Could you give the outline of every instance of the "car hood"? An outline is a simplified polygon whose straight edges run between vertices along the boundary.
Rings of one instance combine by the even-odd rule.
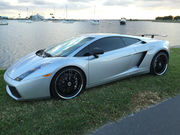
[[[48,57],[46,58],[41,57],[36,55],[35,52],[32,53],[22,58],[16,62],[11,66],[9,67],[7,71],[7,75],[11,78],[14,79],[24,73],[28,71],[38,67],[39,66],[43,64],[50,63],[51,63],[51,58]]]

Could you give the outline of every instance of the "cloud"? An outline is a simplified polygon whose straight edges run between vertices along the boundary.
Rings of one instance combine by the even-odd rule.
[[[60,9],[65,9],[66,6],[67,8],[72,10],[83,9],[88,7],[87,1],[95,1],[93,0],[75,0],[77,1],[70,0],[66,0],[62,1],[54,0],[55,1],[51,0],[52,1],[48,0],[50,1],[44,0],[19,0],[17,1],[21,4],[22,3],[26,4],[25,3],[27,4],[28,3],[30,7],[31,5],[32,9],[33,7],[36,8],[38,7],[40,9],[53,9],[51,8]]]
[[[56,5],[56,3],[46,1],[42,0],[33,0],[32,4],[37,5],[41,5],[41,6],[45,5],[48,6],[52,5]]]
[[[75,9],[75,10],[79,9],[83,9],[91,7],[95,5],[96,3],[97,2],[99,1],[95,0],[67,0],[67,1],[66,5],[71,9]]]
[[[76,3],[78,2],[79,3],[87,3],[92,2],[97,0],[69,0],[67,1]]]
[[[46,8],[51,7],[49,6],[53,4],[52,3],[40,1],[39,0],[35,2],[36,1],[30,0],[32,1],[28,0],[29,1],[25,0],[19,0],[18,3],[12,3],[12,4],[8,2],[4,2],[0,1],[0,10],[23,10],[23,9],[25,10],[27,8],[31,9],[36,8]]]
[[[18,0],[18,3],[21,4],[26,4],[24,3],[28,4],[26,3],[33,5],[40,5],[42,6],[47,5],[45,6],[51,5],[55,5],[56,3],[51,2],[43,0]]]
[[[69,3],[67,6],[68,9],[75,10],[84,9],[89,7],[89,6],[85,4],[81,4]]]
[[[29,4],[30,0],[18,0],[19,3],[27,3],[28,2]]]
[[[122,6],[122,7],[124,6],[125,7],[130,5],[135,7],[147,9],[151,8],[152,9],[164,8],[167,9],[179,9],[180,5],[180,1],[178,0],[113,0],[109,1],[111,0],[108,0],[104,1],[103,5],[106,6]]]
[[[6,7],[10,7],[10,3],[6,2],[0,1],[0,9],[3,10],[1,9],[6,9]]]
[[[103,5],[108,6],[126,6],[132,4],[132,2],[135,0],[110,0],[112,1],[106,0],[103,4]]]
[[[17,2],[13,2],[16,0],[7,0],[5,1],[0,1],[0,9],[8,9],[23,8],[27,8],[29,5],[29,8],[51,8],[53,7],[58,8],[65,8],[66,4],[69,8],[74,9],[82,9],[86,8],[91,7],[99,3],[102,5],[100,6],[118,6],[125,7],[130,5],[135,7],[142,8],[174,8],[178,9],[180,6],[180,1],[178,0],[99,0],[101,1],[95,0],[60,0],[62,1],[56,0],[17,0]],[[13,5],[9,4],[12,3]]]
[[[161,8],[168,9],[179,9],[180,5],[180,1],[178,0],[137,0],[136,3],[137,6],[141,8],[146,8],[157,9]]]
[[[171,13],[172,10],[176,10],[179,11],[180,4],[180,0],[0,0],[0,7],[1,13],[4,13],[4,11],[26,11],[27,7],[30,11],[38,10],[38,12],[50,12],[47,10],[54,10],[52,9],[63,10],[64,12],[66,5],[69,12],[70,11],[77,10],[75,11],[82,10],[91,11],[92,8],[96,6],[96,10],[103,13],[107,8],[108,7],[112,7],[117,8],[118,11],[120,6],[120,8],[124,7],[128,9],[128,13],[132,6],[133,11],[135,9],[142,11],[150,11],[149,13],[153,12],[153,10],[157,11],[157,15],[158,15],[158,11],[166,11]],[[134,13],[135,15],[133,16],[139,16]]]

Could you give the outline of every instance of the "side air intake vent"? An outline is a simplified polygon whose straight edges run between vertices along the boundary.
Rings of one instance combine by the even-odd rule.
[[[16,98],[21,98],[21,96],[18,92],[15,87],[11,86],[8,86],[13,96],[18,97]]]

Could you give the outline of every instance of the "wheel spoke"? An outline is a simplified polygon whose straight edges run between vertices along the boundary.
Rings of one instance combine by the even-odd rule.
[[[158,56],[155,60],[154,65],[154,69],[157,74],[161,74],[162,73],[166,70],[167,60],[165,56],[163,55]]]
[[[72,96],[79,92],[82,88],[83,82],[82,84],[83,80],[81,79],[83,79],[81,74],[77,70],[73,70],[74,69],[70,70],[66,70],[59,75],[57,80],[56,83],[56,90],[57,94],[61,96],[66,97]]]

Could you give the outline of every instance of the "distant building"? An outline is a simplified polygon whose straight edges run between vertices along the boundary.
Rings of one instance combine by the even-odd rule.
[[[31,15],[29,19],[33,20],[34,21],[39,21],[44,20],[44,17],[38,14],[34,15]]]
[[[8,16],[0,16],[0,19],[8,19]]]

